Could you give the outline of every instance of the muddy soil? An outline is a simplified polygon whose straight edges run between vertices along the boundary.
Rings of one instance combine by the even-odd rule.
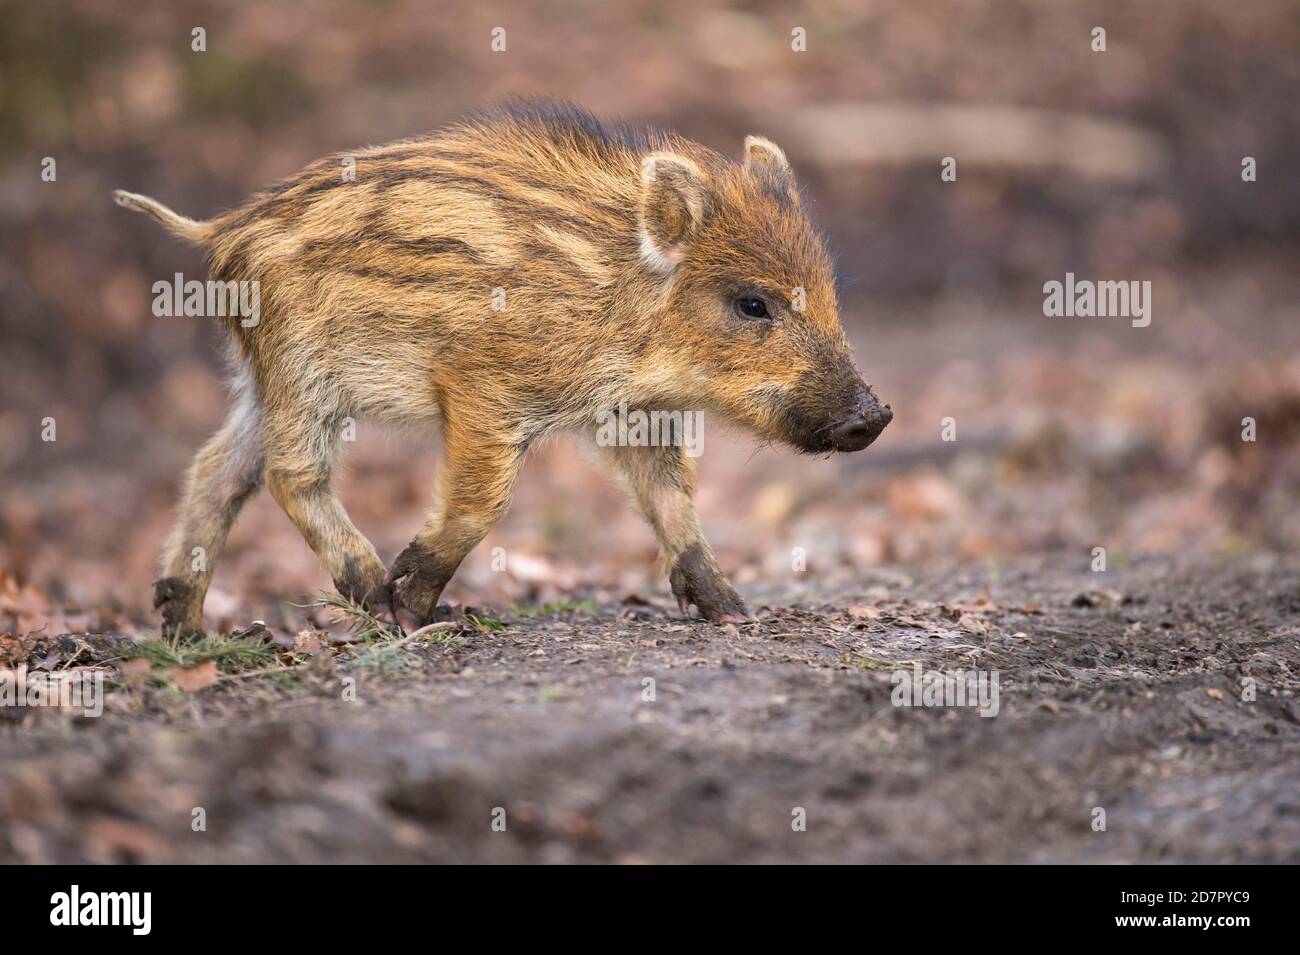
[[[98,720],[31,708],[6,710],[0,737],[0,862],[1300,862],[1300,560],[1259,557],[1209,563],[1151,559],[1100,575],[1053,560],[877,572],[839,593],[747,594],[759,609],[754,625],[721,627],[683,619],[660,602],[547,610],[532,617],[501,612],[503,630],[468,630],[434,642],[320,653],[292,671],[231,680],[190,694],[166,687],[117,688]],[[914,663],[929,671],[997,671],[997,715],[984,717],[976,707],[896,707],[896,671],[914,672]]]

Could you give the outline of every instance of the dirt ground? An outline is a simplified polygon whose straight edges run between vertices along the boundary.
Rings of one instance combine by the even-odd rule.
[[[528,619],[505,613],[501,629],[463,629],[389,650],[322,651],[286,676],[228,680],[199,694],[144,687],[112,692],[104,719],[75,718],[53,710],[11,709],[0,742],[0,811],[9,822],[0,846],[2,861],[296,862],[501,861],[728,862],[1300,862],[1300,601],[1294,560],[1256,559],[1228,569],[1152,559],[1104,575],[1042,563],[875,573],[847,592],[766,601],[755,624],[736,628],[685,620],[657,605],[563,607]],[[999,673],[999,711],[894,706],[892,672],[917,663],[930,670],[980,669]],[[206,810],[206,830],[192,831],[193,808]],[[342,700],[348,676],[355,678],[356,702]],[[1093,830],[1096,807],[1105,809],[1105,831]],[[791,825],[802,807],[807,828]]]

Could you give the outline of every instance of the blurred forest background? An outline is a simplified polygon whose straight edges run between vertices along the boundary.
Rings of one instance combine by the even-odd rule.
[[[546,5],[388,0],[263,3],[4,0],[0,19],[0,630],[60,632],[149,626],[150,585],[184,466],[224,413],[218,330],[205,320],[154,318],[150,307],[155,280],[201,275],[202,255],[111,203],[114,187],[142,192],[203,219],[324,154],[428,131],[509,94],[567,97],[601,114],[671,127],[735,156],[746,133],[766,134],[787,149],[845,278],[842,311],[865,376],[897,412],[894,424],[866,454],[812,461],[706,424],[699,508],[722,562],[746,594],[829,587],[874,566],[932,562],[1003,564],[1031,554],[1076,572],[1104,545],[1113,563],[1151,552],[1216,558],[1277,552],[1300,545],[1300,268],[1300,4],[1291,0],[1156,0],[1083,3],[1016,2],[553,2]],[[667,597],[649,531],[591,465],[561,441],[533,455],[508,518],[467,561],[446,596],[469,604]],[[236,526],[207,603],[208,624],[225,628],[300,613],[284,603],[330,587],[314,556],[268,495],[259,496]],[[437,443],[363,424],[341,490],[353,518],[390,562],[429,506]],[[1142,330],[1121,319],[1044,318],[1041,285],[1070,271],[1083,278],[1153,282],[1153,323]],[[958,181],[940,182],[941,157],[958,158]],[[507,547],[508,573],[491,572],[492,547]],[[1258,182],[1241,181],[1244,156],[1258,161]],[[507,28],[507,51],[491,52],[491,30]],[[1258,441],[1240,440],[1245,416],[1257,419]],[[806,29],[807,52],[791,51],[792,28]],[[57,181],[41,181],[42,158],[57,160]],[[1094,26],[1107,29],[1106,52],[1090,49]],[[192,28],[205,28],[207,52],[191,51]],[[43,418],[56,419],[57,441],[41,441]],[[791,570],[794,547],[807,551],[807,571]],[[957,441],[940,440],[945,417],[956,420]]]

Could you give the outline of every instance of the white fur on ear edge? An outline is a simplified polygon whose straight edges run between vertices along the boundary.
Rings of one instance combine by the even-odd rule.
[[[672,189],[683,203],[691,221],[698,222],[703,215],[703,201],[701,193],[701,174],[697,165],[686,157],[665,153],[653,153],[643,158],[641,166],[641,178],[648,191],[663,177],[665,188]],[[681,244],[661,246],[647,229],[643,212],[640,237],[640,252],[644,263],[655,272],[671,273],[685,256]]]
[[[788,170],[790,166],[784,151],[771,140],[757,135],[747,135],[744,140],[743,151],[747,165],[758,161],[756,153],[760,154],[766,153],[765,157],[777,167]]]
[[[663,251],[656,247],[655,242],[649,234],[642,229],[640,240],[640,254],[645,265],[654,271],[667,274],[673,271],[683,258],[683,254],[679,248],[673,247]]]

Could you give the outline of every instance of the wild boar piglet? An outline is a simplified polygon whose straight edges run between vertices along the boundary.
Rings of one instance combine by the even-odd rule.
[[[433,620],[442,591],[466,555],[505,513],[527,447],[557,430],[583,434],[626,486],[656,534],[671,588],[684,612],[693,604],[709,621],[745,620],[746,605],[721,570],[695,515],[693,458],[681,441],[596,440],[599,422],[613,411],[714,416],[809,453],[861,450],[874,441],[893,416],[860,377],[839,320],[833,271],[822,238],[810,221],[784,152],[766,138],[747,137],[739,163],[677,135],[605,123],[570,105],[532,104],[499,109],[432,135],[324,159],[209,221],[191,220],[146,197],[118,191],[119,204],[151,215],[175,234],[206,249],[212,282],[256,284],[257,316],[226,314],[233,385],[229,416],[191,464],[154,593],[166,629],[200,631],[202,606],[221,547],[241,507],[263,482],[313,548],[342,595],[374,607],[395,601],[420,622]],[[346,428],[363,416],[399,424],[439,425],[443,439],[434,509],[389,570],[350,520],[331,487],[336,451]]]

